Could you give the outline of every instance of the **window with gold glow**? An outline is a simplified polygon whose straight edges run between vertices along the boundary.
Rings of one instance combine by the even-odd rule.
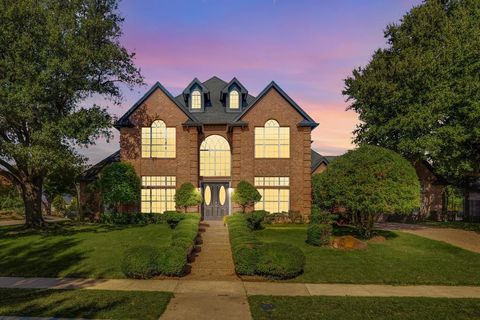
[[[239,109],[239,95],[238,91],[234,90],[232,90],[229,95],[229,108],[232,109]]]
[[[280,127],[277,121],[273,120],[268,120],[263,127],[255,127],[255,158],[290,158],[290,127]]]
[[[142,127],[142,158],[175,158],[176,154],[176,127],[166,127],[165,123],[161,120],[157,120],[152,123],[151,127]]]
[[[142,176],[141,203],[141,213],[162,213],[168,210],[175,210],[175,194],[176,176]]]
[[[261,200],[255,204],[255,210],[264,210],[272,213],[285,212],[289,211],[289,177],[255,177],[255,185],[261,196]]]
[[[199,90],[194,90],[191,95],[191,108],[194,109],[201,109],[202,107],[201,103],[202,105],[201,93]]]
[[[217,135],[211,135],[206,138],[202,143],[200,147],[200,175],[205,177],[212,176],[230,176],[231,158],[230,147],[228,141],[224,137]]]

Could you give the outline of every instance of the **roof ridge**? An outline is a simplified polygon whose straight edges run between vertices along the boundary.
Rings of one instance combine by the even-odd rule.
[[[211,80],[216,79],[221,81],[225,83],[227,83],[226,81],[215,75],[210,78],[202,82],[203,83],[207,82]]]

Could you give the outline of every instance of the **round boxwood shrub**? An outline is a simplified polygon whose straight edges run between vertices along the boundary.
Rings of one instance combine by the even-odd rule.
[[[330,242],[330,237],[332,233],[332,226],[329,224],[323,224],[313,223],[308,226],[307,233],[307,243],[316,246],[328,245]]]
[[[233,256],[235,263],[235,268],[237,273],[241,275],[253,275],[256,273],[257,265],[259,258],[258,251],[255,246],[246,244],[247,245],[239,245],[234,249]]]
[[[127,278],[143,279],[147,279],[151,278],[159,273],[157,262],[160,252],[158,248],[148,245],[144,245],[140,246],[135,246],[131,247],[124,252],[123,258],[121,266],[122,271]]]
[[[180,213],[175,211],[167,211],[163,214],[165,215],[165,219],[167,223],[170,227],[171,229],[175,229],[179,222],[185,219],[185,214]]]
[[[184,249],[179,247],[170,246],[168,247],[161,248],[160,252],[157,258],[157,262],[159,273],[163,275],[172,276],[182,276],[185,271],[185,267],[187,263],[187,256]]]
[[[250,230],[259,230],[263,229],[263,224],[262,224],[264,219],[267,214],[267,212],[263,210],[258,210],[245,214],[245,218],[246,224]]]
[[[256,274],[262,275],[270,278],[279,279],[287,279],[295,277],[303,272],[305,261],[305,256],[301,250],[297,247],[289,244],[281,243],[267,243],[256,247],[258,254],[258,261],[256,269]]]

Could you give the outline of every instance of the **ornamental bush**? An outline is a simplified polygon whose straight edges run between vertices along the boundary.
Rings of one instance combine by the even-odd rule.
[[[297,247],[293,245],[275,242],[273,243],[266,243],[256,247],[256,252],[258,256],[258,262],[256,268],[256,273],[274,279],[287,279],[295,277],[302,273],[304,268],[306,258],[303,252]]]
[[[259,230],[263,229],[263,221],[265,217],[268,213],[266,211],[262,210],[258,210],[245,214],[245,219],[248,227],[252,230]]]
[[[176,211],[166,211],[164,212],[165,220],[170,227],[171,229],[175,229],[178,223],[185,218],[185,215]]]
[[[332,234],[332,229],[333,231],[332,225],[328,224],[324,224],[312,223],[308,226],[307,233],[307,238],[306,242],[311,245],[317,246],[321,246],[330,244],[330,237]]]
[[[154,276],[159,274],[158,259],[160,253],[159,249],[153,246],[147,245],[142,245],[140,246],[135,246],[131,247],[125,251],[122,262],[121,267],[122,271],[127,278],[144,279],[148,279]]]
[[[181,276],[185,273],[185,269],[187,262],[187,256],[184,249],[180,247],[171,246],[162,248],[158,256],[157,261],[158,270],[160,274],[168,276]]]
[[[201,195],[198,190],[194,187],[192,183],[188,182],[182,184],[180,188],[176,191],[175,196],[175,200],[177,208],[183,208],[185,213],[186,213],[189,207],[199,205],[202,203],[202,199]]]
[[[122,162],[118,162],[107,165],[102,171],[100,175],[100,185],[104,203],[114,211],[119,211],[123,205],[130,205],[138,203],[140,196],[140,192],[141,184],[140,180],[131,164]]]
[[[246,181],[242,180],[238,184],[234,191],[232,196],[232,200],[239,205],[242,209],[242,213],[245,213],[246,208],[252,206],[257,202],[261,200],[261,196],[257,189],[253,185]]]

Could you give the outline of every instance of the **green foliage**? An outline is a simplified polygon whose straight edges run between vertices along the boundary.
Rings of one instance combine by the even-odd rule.
[[[163,275],[170,276],[182,276],[185,272],[185,268],[187,264],[187,256],[184,250],[180,247],[170,246],[161,248],[157,260],[158,272]]]
[[[238,184],[232,196],[232,200],[236,203],[241,206],[243,214],[248,206],[253,206],[257,202],[261,200],[261,196],[257,189],[253,185],[246,181],[242,180]]]
[[[150,245],[144,245],[140,246],[135,246],[131,247],[125,251],[124,256],[122,262],[121,268],[126,277],[130,278],[139,279],[148,279],[154,276],[159,274],[158,259],[159,259],[160,251],[158,248]]]
[[[59,213],[64,214],[67,208],[67,205],[64,199],[63,195],[56,195],[53,200],[51,206],[52,204],[53,209]]]
[[[185,215],[179,212],[175,211],[167,211],[164,213],[165,219],[166,223],[167,222],[171,229],[175,229],[175,228],[179,222],[185,218]]]
[[[302,272],[305,264],[305,256],[297,247],[286,244],[278,243],[263,243],[256,239],[255,235],[247,225],[246,214],[235,214],[228,217],[227,222],[235,267],[237,273],[243,275],[260,275],[271,278],[278,279],[282,279],[293,278]]]
[[[274,279],[286,279],[293,278],[302,273],[304,268],[306,259],[304,253],[296,246],[284,243],[274,242],[270,243],[266,243],[261,245],[256,248],[259,259],[256,268],[256,273]]]
[[[133,63],[133,55],[120,45],[122,17],[118,13],[118,0],[106,0],[102,1],[84,0],[73,1],[20,0],[0,2],[0,113],[2,117],[0,124],[0,161],[2,173],[24,190],[26,224],[38,226],[43,224],[41,212],[41,194],[44,182],[54,173],[62,172],[64,168],[77,167],[86,161],[76,150],[78,146],[92,145],[98,137],[110,138],[111,118],[106,109],[94,104],[85,105],[86,98],[97,95],[120,103],[121,99],[120,85],[131,87],[144,83],[140,73]]]
[[[108,206],[112,207],[114,211],[119,211],[121,205],[137,204],[139,200],[141,183],[140,180],[131,164],[122,162],[118,162],[107,165],[102,171],[100,175],[100,182],[102,193],[104,203]]]
[[[310,224],[331,224],[336,220],[338,216],[330,213],[327,211],[321,210],[317,207],[315,205],[312,209],[310,217]]]
[[[409,159],[416,160],[426,160],[432,163],[437,173],[463,187],[480,176],[480,71],[480,2],[475,0],[440,1],[429,0],[415,7],[402,18],[400,23],[387,26],[385,33],[388,47],[376,50],[367,66],[353,70],[352,76],[346,79],[344,93],[351,102],[349,108],[357,112],[361,121],[355,132],[357,143],[378,145],[397,151]]]
[[[248,227],[252,230],[259,230],[263,229],[263,224],[262,224],[265,217],[268,213],[266,211],[262,210],[255,210],[255,211],[248,213],[245,214],[245,219]]]
[[[202,203],[202,199],[201,195],[198,191],[193,185],[192,183],[188,182],[182,184],[180,188],[176,191],[175,200],[177,208],[184,208],[186,214],[188,207],[199,205]]]
[[[331,224],[310,223],[307,230],[307,238],[306,242],[312,245],[317,246],[330,245],[330,238],[332,234],[333,228]]]
[[[18,190],[14,185],[0,177],[0,210],[6,210],[19,209],[23,207],[23,201],[20,194]]]
[[[370,237],[375,217],[379,214],[408,214],[420,206],[420,186],[415,170],[409,162],[398,154],[394,152],[380,147],[364,145],[338,158],[330,164],[324,172],[315,176],[313,180],[314,203],[324,210],[334,211],[339,208],[345,208],[364,237]]]
[[[172,241],[171,245],[181,247],[184,251],[184,252],[188,253],[192,250],[196,240],[198,233],[198,228],[200,221],[200,215],[198,214],[188,213],[190,214],[183,214],[184,218],[178,222],[176,227],[172,236]]]

